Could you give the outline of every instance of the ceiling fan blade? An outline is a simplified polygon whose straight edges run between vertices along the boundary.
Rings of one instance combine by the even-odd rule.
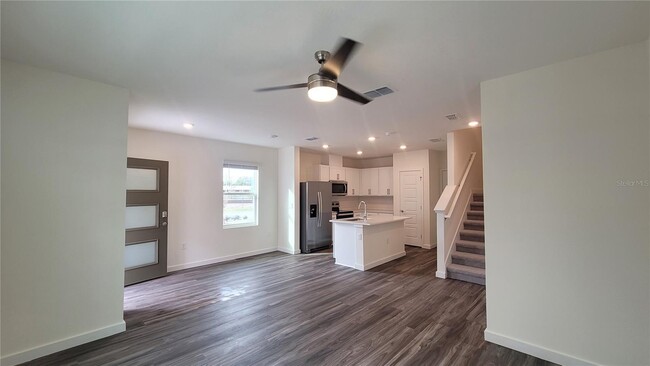
[[[307,83],[299,83],[301,84],[296,84],[280,86],[272,87],[258,89],[254,90],[257,92],[261,92],[272,91],[281,90],[294,89],[307,87]]]
[[[369,98],[350,89],[343,85],[339,83],[338,83],[337,87],[338,93],[339,96],[352,100],[361,104],[366,104],[372,101],[373,100]]]
[[[337,78],[338,78],[348,60],[351,57],[354,50],[360,43],[350,39],[343,38],[338,48],[326,62],[321,66],[321,71],[329,74]]]

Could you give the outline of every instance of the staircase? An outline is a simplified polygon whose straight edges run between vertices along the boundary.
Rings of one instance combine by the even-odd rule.
[[[466,218],[463,222],[463,226],[459,233],[459,238],[456,242],[456,249],[451,253],[452,259],[451,264],[447,267],[448,277],[454,279],[485,285],[485,255],[484,232],[484,218],[483,193],[476,193],[472,195],[472,202],[470,202],[470,207],[466,214]]]

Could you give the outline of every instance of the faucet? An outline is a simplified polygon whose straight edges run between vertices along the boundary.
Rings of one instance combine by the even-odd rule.
[[[364,212],[362,218],[365,220],[363,221],[367,220],[367,206],[365,201],[360,201],[359,206],[358,204],[358,209],[360,209],[362,203],[364,207]]]

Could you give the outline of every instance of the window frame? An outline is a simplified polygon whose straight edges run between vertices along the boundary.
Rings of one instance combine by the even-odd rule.
[[[260,225],[259,214],[260,192],[260,164],[252,162],[240,161],[224,160],[222,164],[222,175],[221,179],[222,197],[222,229],[231,229],[251,227],[255,227]],[[251,223],[243,223],[225,224],[225,211],[226,195],[242,195],[242,192],[226,192],[224,189],[224,168],[244,170],[248,168],[257,172],[256,187],[254,187],[256,192],[250,193],[243,193],[253,195],[255,220]],[[237,166],[241,166],[241,168],[237,168]]]

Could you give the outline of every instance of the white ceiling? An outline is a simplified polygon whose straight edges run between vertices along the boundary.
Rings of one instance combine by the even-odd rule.
[[[129,121],[130,126],[273,147],[294,145],[317,149],[326,142],[334,153],[356,157],[356,149],[362,149],[365,157],[391,155],[404,142],[411,149],[429,148],[444,149],[444,143],[433,144],[427,139],[445,136],[448,131],[465,127],[470,119],[480,119],[479,85],[481,81],[647,39],[650,32],[650,2],[293,2],[1,2],[1,37],[3,58],[125,87],[131,90]],[[308,100],[304,89],[262,93],[252,92],[255,88],[304,82],[318,67],[312,55],[318,49],[332,50],[342,35],[364,43],[341,75],[340,82],[362,93],[386,85],[397,91],[363,106],[340,98],[324,105]],[[456,112],[462,118],[452,123],[443,117]],[[189,132],[181,125],[188,120],[197,126]],[[369,134],[379,137],[373,144],[367,141]],[[309,136],[321,137],[317,142],[304,141]],[[397,132],[387,137],[385,131]]]

